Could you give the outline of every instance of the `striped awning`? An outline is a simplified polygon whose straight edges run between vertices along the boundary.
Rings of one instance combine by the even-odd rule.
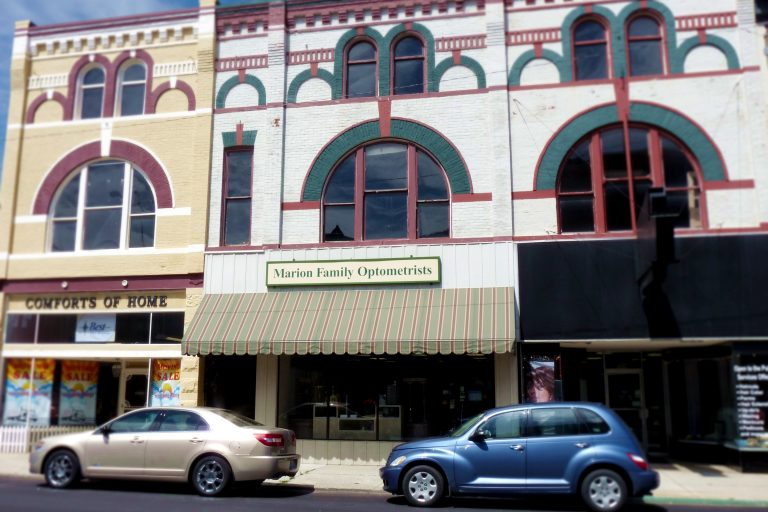
[[[514,294],[511,288],[454,289],[431,289],[303,291],[287,291],[252,294],[211,294],[205,296],[184,336],[182,351],[188,355],[231,354],[457,354],[471,353],[484,354],[513,351],[514,337]]]

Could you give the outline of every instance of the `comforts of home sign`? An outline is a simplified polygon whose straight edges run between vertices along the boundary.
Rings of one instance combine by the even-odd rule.
[[[440,259],[436,257],[416,257],[412,258],[364,260],[267,262],[267,286],[309,286],[354,285],[439,283],[441,279]]]

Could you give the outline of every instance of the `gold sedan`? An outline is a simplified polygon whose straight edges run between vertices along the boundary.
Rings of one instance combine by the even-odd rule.
[[[264,480],[296,475],[301,458],[296,452],[295,432],[286,429],[267,427],[247,417],[221,408],[169,408],[149,408],[132,411],[112,420],[93,431],[46,438],[38,443],[30,455],[30,472],[43,473],[49,486],[56,488],[70,487],[83,478],[99,478],[174,481],[189,481],[199,494],[210,497],[220,494],[231,481],[252,481],[259,485]]]

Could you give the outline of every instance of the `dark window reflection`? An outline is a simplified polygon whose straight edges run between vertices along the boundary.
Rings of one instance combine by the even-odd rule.
[[[249,243],[250,239],[250,225],[251,201],[249,197],[248,199],[229,199],[226,201],[225,222],[225,245],[241,245]]]
[[[560,196],[560,205],[561,227],[562,232],[585,232],[594,231],[595,227],[594,224],[593,201],[592,196]]]
[[[379,144],[365,148],[365,190],[386,190],[407,188],[407,146],[400,144]]]
[[[84,240],[83,245],[85,250],[116,249],[120,247],[120,240],[121,218],[122,208],[110,208],[108,209],[98,209],[86,211],[84,217]]]
[[[35,336],[37,315],[31,314],[8,314],[5,334],[5,341],[9,343],[31,343],[35,341]]]
[[[149,339],[150,319],[150,314],[146,313],[140,313],[136,314],[119,314],[116,318],[116,331],[115,338],[117,342],[124,343],[148,343]]]
[[[77,222],[74,220],[70,221],[54,221],[53,226],[52,252],[61,252],[74,251],[75,249],[76,228]]]
[[[338,165],[331,178],[326,188],[325,199],[326,203],[350,203],[354,202],[355,173],[355,152]]]
[[[448,190],[444,174],[442,170],[434,160],[421,150],[417,151],[418,163],[418,200],[448,199]]]
[[[405,60],[395,62],[395,77],[394,94],[409,94],[420,93],[424,91],[424,71],[423,60]]]
[[[152,313],[152,326],[151,343],[173,343],[180,342],[183,336],[184,316],[184,312],[176,312],[172,313]]]
[[[418,207],[418,215],[417,219],[418,225],[418,236],[421,238],[449,237],[449,206],[447,202],[437,202],[435,203],[420,203]]]
[[[627,165],[624,147],[624,135],[621,129],[604,131],[601,135],[601,140],[604,172],[605,178],[627,178]]]
[[[234,151],[227,153],[227,196],[232,197],[243,197],[251,195],[252,155],[252,151]]]
[[[39,315],[38,343],[63,343],[74,342],[76,329],[77,315],[46,314]]]
[[[663,73],[663,66],[661,56],[661,41],[655,40],[649,41],[631,41],[629,46],[630,62],[631,76],[659,75]]]
[[[347,241],[354,240],[354,205],[345,205],[343,206],[328,206],[325,208],[324,223],[324,237],[326,241]]]
[[[92,165],[88,167],[86,190],[86,207],[109,206],[121,206],[123,201],[123,192],[125,173],[125,164],[122,162],[106,162]]]
[[[365,239],[373,239],[407,238],[407,193],[383,193],[381,194],[367,194],[365,200]]]
[[[80,173],[75,178],[69,181],[59,195],[56,201],[54,212],[54,217],[75,217],[77,214],[77,210],[80,182]]]
[[[604,188],[605,200],[605,206],[607,225],[608,231],[621,230],[630,230],[632,227],[630,209],[630,202],[628,188],[624,181],[619,183],[607,183]]]
[[[589,151],[590,139],[587,139],[578,145],[567,157],[561,174],[560,189],[561,192],[585,192],[592,190],[591,175],[591,161]]]
[[[132,217],[130,224],[130,236],[129,247],[133,248],[142,247],[152,247],[154,244],[155,216],[139,216],[137,217]]]

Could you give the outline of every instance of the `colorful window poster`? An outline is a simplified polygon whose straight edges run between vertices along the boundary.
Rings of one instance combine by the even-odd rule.
[[[152,376],[151,395],[150,406],[177,406],[181,405],[180,398],[180,373],[181,361],[178,359],[154,359],[152,366]]]
[[[5,403],[3,415],[3,424],[12,425],[49,426],[55,365],[55,359],[36,359],[34,375],[30,380],[31,359],[6,359],[6,365],[7,369]]]
[[[92,361],[62,361],[62,368],[59,405],[59,425],[95,425],[96,400],[99,369],[99,363]]]

